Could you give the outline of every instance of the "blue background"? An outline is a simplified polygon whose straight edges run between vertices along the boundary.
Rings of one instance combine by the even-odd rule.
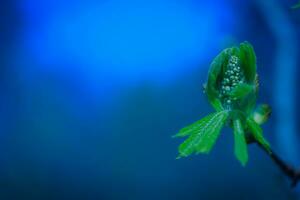
[[[132,200],[177,199],[300,199],[300,187],[291,189],[288,181],[267,155],[255,146],[249,145],[249,163],[244,169],[233,156],[233,137],[230,129],[225,128],[210,155],[202,155],[176,160],[178,145],[183,141],[170,138],[181,128],[199,119],[212,111],[202,91],[202,85],[205,81],[210,62],[222,49],[246,40],[252,43],[256,51],[260,85],[259,102],[270,104],[273,109],[272,117],[264,127],[266,137],[273,147],[289,164],[300,167],[299,112],[299,64],[300,10],[289,9],[297,1],[263,0],[176,1],[166,0],[125,1],[117,0],[42,0],[6,0],[0,2],[0,199],[105,199],[128,199]]]

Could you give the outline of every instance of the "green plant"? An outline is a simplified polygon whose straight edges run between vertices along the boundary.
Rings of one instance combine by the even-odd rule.
[[[234,149],[235,155],[242,165],[246,165],[248,159],[247,144],[256,143],[265,150],[278,165],[287,173],[288,166],[272,152],[269,142],[264,137],[260,125],[267,121],[271,112],[270,108],[267,104],[259,105],[255,109],[258,90],[258,79],[255,53],[252,45],[247,42],[243,42],[237,47],[228,48],[222,51],[212,62],[209,70],[207,83],[204,86],[205,92],[211,105],[215,109],[214,113],[210,114],[198,121],[180,130],[174,137],[188,137],[179,147],[179,154],[178,158],[186,157],[192,154],[198,154],[202,153],[206,154],[210,152],[219,136],[223,126],[227,125],[233,129],[234,141]],[[289,176],[295,181],[299,180],[299,172],[293,171],[294,174]]]

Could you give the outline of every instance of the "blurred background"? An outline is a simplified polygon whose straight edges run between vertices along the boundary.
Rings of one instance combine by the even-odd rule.
[[[271,119],[263,126],[266,138],[271,142],[273,149],[291,165],[300,167],[299,92],[299,66],[300,10],[290,8],[297,0],[233,0],[203,1],[189,0],[181,1],[161,0],[129,1],[111,0],[3,0],[0,6],[0,200],[97,199],[123,199],[135,200],[186,199],[190,200],[211,199],[300,199],[300,188],[290,189],[290,183],[268,156],[255,145],[249,146],[249,164],[243,168],[234,157],[232,131],[227,128],[222,133],[210,155],[202,155],[176,160],[178,146],[183,140],[170,138],[180,129],[213,111],[202,91],[202,85],[205,81],[210,62],[222,49],[246,40],[252,43],[256,52],[260,82],[259,103],[269,103],[273,109]]]

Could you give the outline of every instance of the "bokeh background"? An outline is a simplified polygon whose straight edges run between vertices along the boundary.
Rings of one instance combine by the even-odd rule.
[[[290,189],[290,183],[268,156],[254,145],[249,147],[249,164],[243,168],[234,157],[232,132],[228,129],[224,130],[210,155],[201,155],[175,161],[178,146],[183,140],[171,138],[179,129],[199,119],[212,111],[202,91],[202,85],[205,81],[210,62],[222,49],[246,40],[252,43],[256,51],[260,85],[259,102],[271,104],[273,110],[272,117],[264,127],[265,135],[271,142],[273,149],[292,165],[300,167],[299,110],[299,67],[300,10],[291,9],[297,0],[221,0],[217,1],[191,0],[180,1],[164,0],[124,1],[116,0],[2,0],[0,6],[0,198],[6,200],[91,199],[108,200],[112,199],[145,200],[186,199],[190,200],[209,199],[300,199],[300,187]]]

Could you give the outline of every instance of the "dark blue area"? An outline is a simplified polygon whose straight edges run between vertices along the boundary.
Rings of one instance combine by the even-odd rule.
[[[211,154],[175,160],[180,139],[170,139],[180,129],[213,111],[202,92],[202,85],[205,81],[210,62],[222,49],[246,40],[252,43],[256,51],[260,83],[259,102],[270,104],[274,112],[270,120],[264,127],[265,135],[271,142],[274,149],[292,164],[299,165],[299,117],[276,112],[283,104],[298,113],[298,77],[290,74],[279,76],[276,70],[286,67],[277,63],[298,64],[299,51],[290,47],[281,60],[282,49],[286,47],[274,30],[286,31],[280,27],[291,27],[294,37],[289,44],[297,44],[299,36],[300,10],[290,10],[293,1],[266,0],[266,5],[279,5],[280,10],[262,6],[258,1],[236,1],[232,0],[204,1],[189,0],[185,1],[157,0],[148,1],[92,0],[42,0],[7,0],[0,3],[0,199],[8,200],[39,199],[128,199],[132,200],[169,199],[299,199],[299,187],[293,190],[289,188],[289,183],[266,154],[254,145],[249,146],[249,163],[244,169],[235,159],[233,153],[233,138],[230,128],[223,132]],[[268,16],[281,11],[286,19],[271,26]],[[277,91],[277,80],[287,84]],[[295,80],[291,89],[288,80]],[[284,116],[289,122],[282,121],[280,115]],[[294,67],[294,74],[299,74],[298,69]],[[287,130],[287,134],[277,130]]]

